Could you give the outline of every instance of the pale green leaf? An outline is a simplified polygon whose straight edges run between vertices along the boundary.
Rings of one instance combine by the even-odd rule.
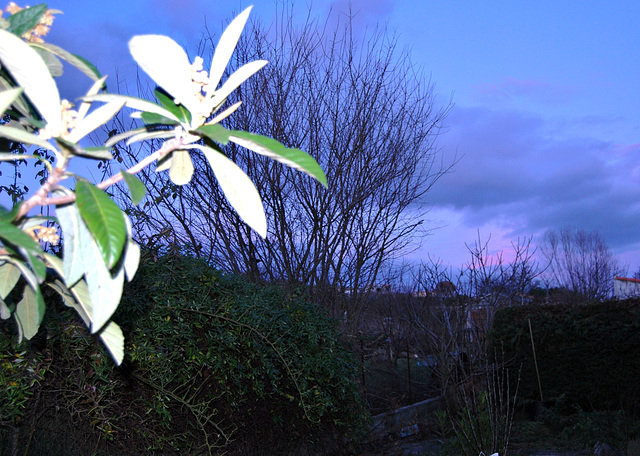
[[[0,267],[0,299],[4,300],[13,289],[18,281],[21,274],[20,269],[12,263],[8,262],[4,262]]]
[[[69,289],[76,300],[76,306],[73,306],[89,328],[92,324],[91,316],[93,315],[93,304],[91,300],[88,285],[85,279],[82,279]]]
[[[22,275],[27,282],[31,287],[35,289],[39,286],[39,280],[35,273],[22,261],[16,259],[7,255],[2,255],[4,256],[0,256],[0,260],[8,261],[15,265],[20,271]]]
[[[53,282],[48,282],[47,285],[56,291],[60,295],[63,300],[63,302],[66,306],[74,309],[80,316],[87,327],[90,327],[91,323],[87,313],[84,309],[79,303],[72,292],[64,285],[62,281],[58,280],[54,280]],[[86,288],[86,284],[83,280],[84,285]],[[88,297],[88,291],[87,294]]]
[[[127,248],[126,255],[124,261],[124,266],[126,277],[129,282],[133,279],[135,275],[139,265],[141,254],[140,247],[134,242],[131,239],[127,244]]]
[[[147,131],[146,127],[142,127],[136,129],[117,134],[110,137],[105,143],[105,147],[110,147],[114,145],[118,142],[125,139],[140,133],[146,133]]]
[[[0,319],[4,320],[8,319],[11,315],[11,311],[4,301],[5,300],[0,299]]]
[[[75,203],[71,203],[56,207],[56,215],[64,236],[63,249],[63,270],[60,275],[64,278],[66,285],[70,287],[80,280],[85,272],[84,259],[81,248],[79,231],[86,228]],[[55,191],[53,196],[62,196],[68,192]]]
[[[39,287],[34,290],[26,284],[22,300],[17,305],[15,315],[19,328],[19,339],[25,338],[30,339],[37,333],[45,311],[45,304],[41,293]]]
[[[241,105],[243,101],[238,101],[231,106],[227,108],[223,111],[215,116],[208,124],[213,125],[213,124],[217,124],[225,119],[238,109]]]
[[[19,154],[7,152],[0,152],[0,161],[13,161],[20,160],[28,158],[33,158],[33,155],[23,154]]]
[[[35,135],[24,130],[4,125],[0,125],[0,136],[22,143],[27,144],[31,144],[56,152],[58,151],[50,143]]]
[[[86,270],[85,274],[90,300],[93,306],[92,312],[90,315],[91,323],[91,332],[95,333],[101,329],[111,317],[119,304],[122,293],[124,278],[124,269],[121,264],[113,276],[102,260],[102,254],[96,242],[90,235],[88,240],[82,235],[82,253],[85,257],[85,264]]]
[[[4,113],[7,108],[19,97],[23,90],[20,86],[17,88],[11,89],[0,92],[0,113]]]
[[[172,113],[163,107],[154,103],[139,98],[114,94],[97,94],[95,95],[87,96],[83,97],[83,100],[91,101],[110,102],[124,100],[126,107],[145,112],[152,112],[174,120],[179,121]]]
[[[95,95],[103,88],[107,75],[94,82],[94,83],[88,91],[86,95],[87,97]],[[83,101],[77,111],[77,121],[80,121],[84,119],[90,108],[92,103],[89,101]],[[109,103],[118,103],[118,101],[113,101]]]
[[[260,196],[251,179],[231,160],[222,154],[208,147],[195,145],[191,146],[202,151],[206,157],[216,177],[220,186],[229,202],[235,209],[243,220],[262,237],[265,238],[267,228],[265,215]]]
[[[246,132],[238,131],[233,130],[229,136],[229,140],[239,145],[247,148],[259,154],[266,156],[293,168],[306,173],[317,180],[326,187],[327,183],[327,179],[323,171],[314,158],[305,152],[301,150],[293,148],[288,148],[274,139]]]
[[[123,100],[109,102],[96,109],[81,120],[66,138],[69,141],[76,143],[87,135],[113,118],[120,110],[124,105],[125,101]]]
[[[100,79],[100,75],[95,67],[84,59],[65,50],[58,46],[46,42],[44,43],[29,43],[33,47],[38,47],[46,50],[65,60],[71,64],[94,81]]]
[[[237,16],[227,27],[221,37],[215,49],[214,55],[212,59],[211,66],[209,74],[209,78],[211,90],[215,90],[219,83],[231,57],[244,28],[252,8],[252,5]]]
[[[51,76],[55,78],[62,76],[64,72],[62,63],[56,56],[49,52],[43,49],[36,47],[32,46],[45,63]]]
[[[187,55],[180,45],[170,38],[162,35],[139,35],[132,38],[129,42],[129,49],[134,59],[143,71],[149,75],[160,87],[173,96],[177,103],[184,105],[192,113],[197,112],[201,102],[193,95],[191,64]]]
[[[224,101],[231,93],[250,77],[265,66],[269,62],[264,60],[258,60],[245,64],[233,73],[225,82],[220,89],[213,94],[214,105],[218,105]]]
[[[54,132],[61,131],[61,110],[59,93],[56,85],[47,68],[45,63],[35,50],[28,45],[21,39],[11,33],[0,29],[0,59],[19,85],[23,87],[26,95]]]
[[[103,263],[110,269],[117,263],[123,251],[127,236],[123,213],[116,203],[103,191],[86,181],[78,180],[76,187],[76,203],[83,220],[94,238],[103,258]]]
[[[124,356],[124,336],[120,327],[115,323],[110,321],[100,333],[99,336],[107,348],[117,365],[122,363]]]
[[[177,150],[172,153],[173,158],[170,169],[170,177],[172,182],[177,185],[184,185],[190,182],[192,176],[194,171],[194,167],[188,151],[182,150]]]
[[[160,130],[153,132],[147,132],[136,134],[130,137],[126,143],[128,145],[132,144],[136,142],[145,141],[151,139],[156,139],[171,138],[176,136],[173,130]]]

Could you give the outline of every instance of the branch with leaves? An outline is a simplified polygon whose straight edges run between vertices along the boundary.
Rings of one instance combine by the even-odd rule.
[[[154,101],[105,92],[105,79],[89,61],[43,41],[56,12],[43,4],[23,9],[12,5],[7,18],[0,18],[0,136],[14,142],[50,151],[55,159],[47,163],[48,177],[39,190],[10,209],[0,207],[0,315],[4,319],[15,316],[20,340],[32,338],[37,332],[46,309],[40,285],[46,284],[60,294],[65,304],[75,309],[93,334],[98,334],[118,364],[124,357],[123,331],[110,319],[120,302],[125,278],[130,281],[138,268],[140,250],[132,238],[131,225],[126,215],[104,190],[122,180],[128,185],[132,202],[138,205],[146,195],[146,186],[134,175],[155,163],[155,172],[168,171],[171,181],[177,185],[189,184],[194,172],[191,154],[200,153],[206,158],[226,197],[242,219],[262,237],[266,236],[267,224],[260,196],[251,179],[222,152],[222,146],[233,143],[306,173],[326,187],[326,176],[313,157],[299,149],[287,148],[276,140],[248,132],[225,129],[220,123],[240,107],[241,101],[228,107],[227,96],[268,63],[262,60],[247,63],[220,82],[250,14],[250,6],[231,22],[220,38],[207,73],[199,56],[192,63],[182,48],[169,37],[158,35],[134,36],[128,44],[134,61],[157,83]],[[122,140],[130,143],[162,139],[164,144],[129,168],[111,176],[96,185],[70,171],[69,164],[78,157],[96,160],[113,160],[110,148]],[[78,109],[61,98],[54,78],[62,74],[61,59],[75,66],[95,82],[80,100]],[[88,135],[111,120],[123,107],[132,110],[131,116],[141,121],[142,126],[112,136],[100,147],[86,147],[83,142]],[[30,216],[34,209],[45,206],[55,207],[55,217]],[[0,152],[0,161],[24,160],[32,155]],[[46,251],[46,244],[56,244],[62,236],[62,258]],[[8,297],[24,281],[22,296],[15,305]],[[75,187],[65,183],[71,179]]]

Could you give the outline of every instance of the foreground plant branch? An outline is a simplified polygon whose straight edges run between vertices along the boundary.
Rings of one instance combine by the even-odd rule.
[[[18,153],[0,153],[0,161],[18,161],[30,157],[22,152],[25,147],[35,147],[53,154],[56,163],[46,163],[50,170],[47,179],[34,194],[0,213],[0,318],[16,318],[20,340],[29,339],[38,332],[46,308],[40,285],[45,282],[62,297],[65,304],[75,309],[93,334],[97,334],[119,365],[124,356],[124,339],[121,329],[110,319],[120,302],[125,279],[130,281],[136,273],[140,257],[128,217],[104,190],[124,179],[133,204],[138,205],[145,197],[148,189],[135,175],[156,162],[155,173],[167,171],[172,184],[180,186],[190,182],[194,173],[191,154],[202,154],[230,203],[250,227],[265,238],[267,224],[261,198],[253,182],[224,152],[225,145],[234,143],[307,174],[326,186],[326,176],[314,158],[299,149],[289,149],[277,141],[256,134],[226,129],[218,123],[235,112],[240,102],[227,107],[227,98],[238,87],[268,63],[262,59],[239,67],[223,82],[222,78],[252,9],[247,9],[231,22],[219,40],[208,72],[199,56],[192,63],[182,48],[169,37],[158,35],[135,36],[128,43],[134,61],[158,84],[152,101],[104,92],[105,79],[90,62],[42,40],[53,20],[53,11],[43,4],[23,9],[12,5],[7,19],[0,20],[0,87],[9,88],[0,92],[0,137],[5,137]],[[129,144],[154,140],[165,140],[161,148],[136,161],[128,170],[113,175],[97,185],[68,172],[70,160],[79,157],[102,161],[113,159],[110,148],[124,139]],[[76,109],[67,100],[61,100],[54,78],[62,73],[60,58],[75,66],[94,81]],[[84,147],[81,143],[91,132],[108,123],[125,107],[133,111],[132,116],[143,124],[110,137],[101,147]],[[46,241],[63,238],[62,258],[48,252]],[[5,302],[14,288],[22,283],[20,277],[25,278],[22,298]],[[55,209],[55,217],[29,216],[36,207]],[[74,190],[61,185],[67,178],[75,178]],[[45,230],[46,239],[34,235],[34,229]],[[47,275],[47,270],[53,270],[54,279]]]

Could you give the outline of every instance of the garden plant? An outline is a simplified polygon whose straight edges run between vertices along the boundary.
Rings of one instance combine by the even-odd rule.
[[[22,160],[39,160],[44,164],[41,188],[29,195],[25,187],[8,189],[16,204],[0,210],[0,314],[3,319],[14,317],[18,327],[19,340],[32,338],[38,332],[45,310],[42,286],[46,284],[61,296],[65,304],[75,309],[93,334],[98,334],[118,365],[125,355],[122,329],[111,319],[121,299],[124,281],[132,279],[138,266],[141,251],[134,241],[127,216],[104,190],[124,179],[134,204],[141,203],[147,190],[135,174],[146,167],[155,166],[155,172],[168,172],[173,185],[180,186],[190,182],[194,170],[191,155],[198,153],[206,157],[227,199],[246,223],[262,236],[266,236],[266,219],[258,191],[242,169],[224,155],[223,146],[231,142],[304,172],[326,186],[326,177],[314,158],[299,149],[291,149],[270,138],[246,132],[225,129],[220,123],[240,107],[241,101],[228,106],[227,96],[268,63],[262,60],[246,63],[221,82],[251,10],[247,8],[231,22],[220,38],[208,71],[204,69],[202,57],[191,61],[183,49],[169,37],[158,35],[134,36],[129,42],[129,50],[140,68],[158,84],[153,101],[106,92],[105,79],[93,65],[83,58],[44,40],[57,12],[44,4],[23,8],[11,4],[5,17],[0,18],[0,137],[4,139],[0,160],[16,164]],[[162,146],[127,169],[110,176],[96,185],[72,171],[71,164],[80,158],[102,161],[113,159],[110,148],[122,140],[131,143],[162,139]],[[79,97],[77,106],[61,98],[54,78],[62,74],[62,60],[76,67],[94,81],[88,92]],[[110,135],[101,147],[88,147],[86,138],[125,108],[140,122],[137,128]],[[49,215],[43,208],[54,208],[53,215]]]

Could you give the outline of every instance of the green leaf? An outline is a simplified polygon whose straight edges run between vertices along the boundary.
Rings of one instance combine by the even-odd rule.
[[[19,38],[11,33],[0,29],[0,59],[3,65],[11,74],[18,84],[24,88],[26,95],[42,116],[53,131],[57,132],[61,131],[61,109],[59,93],[57,87],[44,62],[37,52]]]
[[[39,287],[35,290],[26,284],[22,300],[17,304],[16,309],[15,316],[18,323],[19,331],[19,342],[24,337],[29,340],[37,333],[45,311],[45,304]]]
[[[201,150],[207,158],[219,184],[229,202],[235,209],[243,220],[262,237],[265,238],[267,228],[265,215],[260,196],[251,179],[231,160],[222,154],[208,147],[193,144],[192,147]]]
[[[4,113],[9,106],[18,98],[23,91],[21,87],[11,89],[0,92],[0,113]]]
[[[184,185],[190,182],[194,171],[194,167],[188,151],[184,150],[177,150],[172,153],[172,159],[170,171],[170,177],[173,183],[177,185]]]
[[[100,79],[101,77],[100,73],[95,66],[80,56],[71,53],[58,46],[46,42],[44,43],[29,43],[33,47],[40,48],[68,62],[90,78],[96,81]]]
[[[192,89],[192,83],[191,62],[182,47],[169,37],[161,35],[139,35],[132,38],[129,42],[129,48],[131,55],[145,73],[157,84],[174,97],[176,103],[182,104],[193,114],[199,110],[200,102],[194,95]]]
[[[212,59],[209,75],[210,86],[212,91],[216,89],[222,77],[243,30],[252,8],[251,5],[235,18],[227,27],[223,33],[215,49],[214,55]]]
[[[57,150],[48,142],[40,137],[28,132],[21,129],[16,128],[4,125],[0,125],[0,136],[5,137],[18,142],[26,144],[32,144],[49,150],[55,153]]]
[[[154,94],[158,100],[165,108],[171,112],[183,123],[190,124],[191,122],[191,113],[182,105],[177,105],[174,100],[165,90],[160,87],[158,87],[154,90]]]
[[[179,125],[180,123],[176,121],[155,113],[142,112],[140,116],[143,121],[145,125],[153,125],[157,124],[162,125]]]
[[[266,156],[293,168],[306,173],[320,182],[323,186],[327,187],[327,179],[323,171],[314,158],[305,152],[301,150],[293,148],[288,148],[276,140],[268,137],[241,131],[233,130],[229,136],[229,140],[239,145],[247,148],[259,154]]]
[[[121,173],[125,182],[128,186],[132,201],[134,205],[138,205],[146,195],[147,191],[146,187],[138,177],[125,171],[126,170],[121,170]]]
[[[219,124],[208,124],[200,127],[193,131],[195,133],[201,136],[206,137],[219,144],[223,145],[227,145],[229,141],[230,131]]]
[[[13,289],[17,283],[21,273],[19,268],[13,264],[9,262],[4,262],[0,267],[0,299],[4,300]]]
[[[39,4],[32,7],[28,7],[7,17],[7,20],[10,24],[7,30],[19,37],[32,30],[38,23],[47,10],[47,4]]]
[[[67,59],[70,63],[78,68],[82,72],[94,80],[99,80],[102,76],[100,72],[97,67],[87,60],[81,56],[76,54],[71,54],[72,59]]]
[[[23,202],[21,200],[10,209],[12,210],[7,210],[5,207],[0,205],[0,220],[5,222],[10,223],[15,219],[18,213]]]
[[[40,244],[37,242],[27,234],[12,224],[4,220],[0,220],[0,238],[5,244],[8,243],[15,246],[23,247],[28,252],[33,255],[38,255],[41,251]]]
[[[99,335],[99,336],[109,351],[117,365],[120,365],[124,357],[124,336],[122,330],[115,322],[111,321],[103,328]]]
[[[126,241],[126,230],[124,217],[120,208],[109,197],[106,193],[88,182],[83,180],[78,180],[76,188],[76,202],[81,216],[96,242],[106,266],[111,269],[120,258]]]

